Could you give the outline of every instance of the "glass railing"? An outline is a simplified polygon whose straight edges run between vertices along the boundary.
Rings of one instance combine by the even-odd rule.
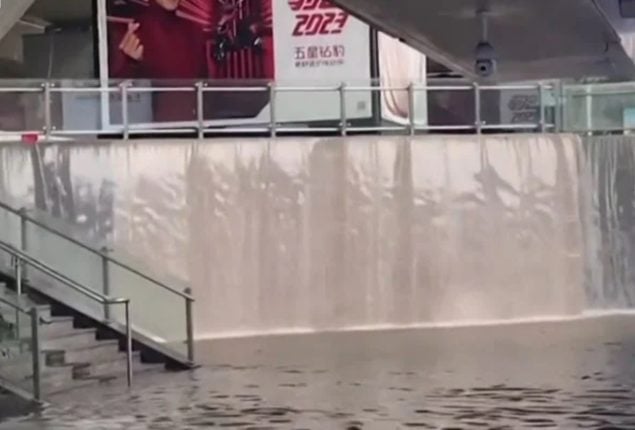
[[[41,371],[40,334],[42,325],[46,322],[41,318],[37,308],[22,305],[17,294],[0,285],[0,386],[17,394],[21,394],[26,397],[32,397],[36,400],[42,400]]]
[[[24,397],[32,397],[39,401],[43,395],[42,373],[44,360],[42,353],[43,340],[41,329],[43,325],[54,324],[50,315],[42,316],[40,308],[31,302],[26,292],[25,280],[28,273],[29,280],[37,280],[38,286],[54,287],[53,283],[64,287],[53,295],[62,302],[71,297],[73,306],[81,296],[86,301],[93,301],[102,309],[113,306],[123,309],[123,322],[127,365],[127,379],[129,387],[132,382],[132,331],[130,307],[130,298],[114,298],[94,292],[64,275],[54,268],[11,244],[0,240],[0,254],[7,256],[11,263],[8,267],[2,265],[1,270],[14,275],[14,289],[10,290],[3,286],[0,291],[0,386]]]
[[[635,82],[623,82],[621,83],[609,83],[589,85],[574,85],[564,86],[562,95],[563,131],[585,133],[630,131],[635,129]]]
[[[20,210],[8,203],[2,202],[0,206],[0,229],[6,237],[0,239],[44,263],[96,295],[103,297],[124,297],[130,299],[130,316],[134,332],[152,341],[166,346],[185,362],[193,363],[193,318],[192,311],[193,299],[185,281],[165,277],[160,280],[149,270],[120,251],[109,250],[78,235],[68,223],[36,209]],[[47,274],[27,267],[23,276],[50,296],[67,304],[99,321],[118,324],[123,330],[126,320],[123,307],[105,305],[90,295],[68,288],[64,280],[52,278]],[[0,253],[4,269],[8,270],[9,259]]]
[[[553,131],[557,128],[556,117],[559,88],[552,83],[481,86],[458,80],[437,81],[428,83],[404,81],[388,84],[367,80],[352,80],[345,82],[332,82],[326,77],[320,81],[305,82],[301,81],[156,81],[146,80],[124,81],[0,81],[0,101],[5,106],[14,106],[0,115],[0,133],[7,135],[41,134],[51,139],[85,135],[135,136],[192,134],[200,137],[237,134],[275,135],[289,133],[332,133],[344,135],[351,133],[376,132],[402,134],[443,131],[456,132],[514,131],[531,132]]]

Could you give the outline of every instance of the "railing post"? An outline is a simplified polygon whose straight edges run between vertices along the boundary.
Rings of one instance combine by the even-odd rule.
[[[539,109],[539,129],[541,133],[545,133],[547,128],[546,125],[546,116],[544,100],[544,87],[543,83],[539,83],[537,89],[538,93]]]
[[[14,258],[14,274],[16,286],[16,293],[19,301],[20,300],[23,292],[22,289],[22,262],[20,257],[16,255]]]
[[[52,125],[51,104],[52,100],[51,99],[51,83],[48,81],[43,84],[44,96],[44,129],[45,137],[47,140],[50,138],[52,130]]]
[[[22,286],[22,268],[23,264],[19,256],[15,255],[13,258],[14,264],[14,273],[16,289],[17,301],[20,306],[22,305],[22,293],[23,295]],[[16,336],[19,341],[21,340],[21,319],[20,310],[16,308],[15,313],[15,328]],[[20,341],[19,346],[20,353],[22,351],[22,344]]]
[[[557,91],[555,88],[553,92],[557,92],[556,110],[555,108],[556,116],[556,123],[555,132],[561,133],[566,131],[565,120],[566,99],[565,94],[565,88],[563,83],[559,82],[557,85]]]
[[[346,105],[346,85],[343,81],[339,88],[340,110],[340,131],[342,136],[347,136],[348,132]]]
[[[28,252],[28,230],[27,232],[28,224],[28,218],[27,214],[28,210],[26,208],[22,208],[19,210],[20,222],[20,249],[24,252]],[[22,264],[22,278],[27,280],[27,266]]]
[[[191,299],[187,298],[185,299],[186,311],[186,320],[187,342],[187,353],[188,359],[190,363],[194,363],[194,336],[193,313],[193,304]],[[187,288],[185,291],[186,294],[191,295],[191,289]]]
[[[128,140],[130,136],[130,132],[129,113],[129,108],[128,91],[129,81],[125,81],[120,84],[121,98],[122,128],[123,126],[123,139]]]
[[[482,106],[481,99],[481,92],[480,87],[478,83],[473,83],[474,91],[474,96],[475,118],[475,127],[476,133],[480,135],[482,132],[482,125],[481,104]]]
[[[416,134],[416,110],[415,95],[416,97],[415,88],[415,83],[412,81],[408,87],[409,116],[409,132],[412,137]]]
[[[593,107],[592,90],[590,85],[585,85],[585,104],[586,108],[585,110],[586,116],[585,114],[586,122],[586,130],[588,135],[593,135]]]
[[[204,139],[204,127],[205,129],[204,120],[204,90],[203,92],[204,82],[196,82],[196,90],[197,102],[196,106],[197,120],[197,125],[198,139]]]
[[[102,281],[103,295],[106,297],[110,297],[111,292],[110,277],[109,264],[109,260],[108,256],[109,250],[106,246],[101,249],[102,273]],[[104,321],[110,321],[111,316],[110,313],[110,303],[104,303]]]
[[[133,371],[132,368],[132,333],[130,315],[130,301],[128,298],[125,302],[125,311],[126,333],[126,346],[127,376],[127,380],[128,388],[132,386]]]
[[[275,138],[277,135],[277,115],[276,111],[277,105],[276,99],[277,97],[277,93],[276,86],[274,82],[269,82],[268,86],[269,90],[269,94],[270,104],[269,102],[270,110],[270,137]]]
[[[40,331],[40,318],[38,309],[35,305],[30,311],[31,321],[31,335],[32,366],[33,376],[33,393],[34,397],[37,401],[41,401],[42,397],[41,388],[41,354]]]

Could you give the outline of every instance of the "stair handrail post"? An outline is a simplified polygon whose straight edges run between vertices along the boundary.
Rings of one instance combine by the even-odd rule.
[[[102,269],[102,288],[103,296],[110,297],[111,289],[110,280],[109,259],[108,255],[110,251],[108,247],[102,247],[100,251],[101,255]],[[104,304],[104,321],[110,321],[110,302],[106,301]]]
[[[42,369],[41,360],[40,324],[39,310],[36,305],[30,309],[31,325],[31,340],[32,360],[33,382],[33,395],[36,401],[42,401],[41,384],[41,373]]]
[[[193,312],[193,301],[189,298],[185,298],[186,314],[187,353],[188,360],[192,363],[194,363],[194,335]],[[185,293],[191,296],[191,288],[185,289]]]
[[[17,299],[21,305],[21,300],[23,292],[22,289],[23,286],[22,271],[23,262],[19,255],[13,255],[13,266]]]
[[[23,263],[21,259],[18,255],[13,255],[14,270],[14,274],[15,280],[17,301],[20,306],[22,305],[22,269]],[[20,341],[21,337],[21,319],[20,310],[16,308],[15,313],[15,329],[16,337],[19,342],[19,348],[21,354],[22,352],[23,346]]]
[[[18,210],[18,214],[20,218],[20,250],[24,252],[28,252],[28,208],[23,207]],[[22,279],[27,279],[27,270],[28,266],[26,264],[22,264]]]
[[[129,389],[132,385],[133,372],[132,365],[132,331],[130,313],[130,299],[126,299],[124,303],[125,309],[126,336],[126,367],[127,382]]]

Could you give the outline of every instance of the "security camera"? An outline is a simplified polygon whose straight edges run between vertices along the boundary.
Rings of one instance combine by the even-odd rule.
[[[480,41],[477,45],[475,51],[475,72],[479,77],[484,78],[490,77],[496,73],[497,65],[497,57],[495,49],[489,42],[489,26],[488,17],[490,13],[489,0],[482,0],[479,7],[476,12],[476,16],[480,22]]]
[[[496,53],[492,45],[486,41],[482,41],[477,44],[475,55],[475,71],[478,76],[485,78],[489,77],[496,73],[497,66]]]

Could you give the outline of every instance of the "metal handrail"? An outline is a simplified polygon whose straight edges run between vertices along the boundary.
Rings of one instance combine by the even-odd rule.
[[[114,264],[168,291],[185,299],[194,302],[193,295],[178,290],[128,265],[109,255],[94,248],[89,245],[78,240],[28,215],[26,209],[16,209],[5,203],[0,200],[0,208],[4,209],[11,213],[20,217],[52,234],[64,239],[79,247],[105,259],[109,262]]]
[[[111,298],[91,290],[86,287],[62,274],[50,266],[22,251],[10,244],[0,240],[0,248],[9,254],[15,261],[15,268],[16,290],[19,297],[22,293],[22,265],[26,264],[40,271],[77,292],[103,305],[112,305],[123,304],[125,308],[126,344],[127,370],[127,380],[128,386],[132,386],[132,329],[130,317],[130,299],[126,298]],[[31,310],[34,342],[33,346],[34,366],[35,371],[34,376],[34,395],[37,400],[41,399],[40,377],[39,372],[41,371],[39,361],[40,349],[38,332],[39,318],[37,306]]]
[[[547,128],[543,120],[546,107],[544,96],[544,91],[554,91],[560,86],[542,83],[530,84],[479,85],[464,82],[436,85],[425,82],[418,83],[414,82],[406,86],[385,85],[380,82],[370,81],[364,85],[348,84],[344,81],[338,85],[327,83],[312,85],[280,85],[274,81],[249,84],[233,84],[229,82],[192,81],[191,85],[165,82],[165,86],[140,83],[136,86],[134,81],[127,80],[119,83],[98,84],[94,87],[64,87],[55,82],[44,81],[39,88],[20,88],[0,87],[0,92],[43,92],[44,116],[43,134],[48,140],[53,136],[65,136],[108,133],[122,133],[125,140],[138,133],[149,134],[176,134],[195,131],[201,140],[211,133],[230,134],[256,133],[263,134],[268,133],[274,138],[278,132],[310,132],[339,131],[342,136],[352,133],[359,132],[405,131],[412,135],[419,132],[459,130],[454,126],[435,125],[423,126],[417,124],[414,100],[416,93],[424,92],[430,94],[441,91],[457,92],[466,91],[473,92],[476,119],[472,124],[462,124],[469,127],[460,130],[473,130],[477,135],[488,129],[481,126],[483,117],[481,101],[483,92],[498,90],[537,91],[539,100],[538,107],[540,120],[536,120],[535,131],[545,132]],[[106,94],[118,93],[121,97],[121,125],[112,124],[103,129],[92,130],[86,129],[56,129],[52,121],[52,103],[51,94],[67,92]],[[173,128],[163,128],[158,124],[131,124],[129,95],[137,93],[155,93],[157,92],[186,92],[195,95],[197,100],[196,119],[192,121],[193,125],[184,124]],[[411,114],[404,125],[400,123],[393,129],[387,130],[380,124],[359,126],[350,123],[351,118],[346,109],[346,95],[360,91],[383,92],[391,90],[404,91],[408,93]],[[328,118],[329,121],[340,121],[336,128],[316,128],[308,125],[303,128],[295,126],[280,126],[281,122],[276,113],[276,95],[295,92],[337,93],[339,97],[340,118]],[[213,120],[208,121],[204,119],[204,94],[217,92],[270,92],[270,108],[268,124],[258,120],[249,125],[257,128],[224,124],[219,124]],[[497,129],[526,130],[530,127],[510,124]],[[0,135],[12,133],[0,131]]]
[[[0,302],[7,304],[13,308],[16,312],[16,333],[20,347],[20,353],[22,348],[22,341],[19,334],[20,326],[20,319],[19,314],[22,312],[29,316],[31,321],[31,350],[33,381],[33,399],[39,402],[42,402],[41,381],[41,358],[40,337],[39,326],[42,321],[37,306],[32,307],[28,311],[21,307],[1,298],[0,297]],[[21,389],[17,392],[21,393]]]
[[[124,304],[128,299],[121,298],[113,299],[88,288],[71,279],[49,266],[19,250],[12,245],[0,240],[0,249],[5,251],[34,267],[74,290],[93,300],[98,302],[103,305],[110,304]]]
[[[7,305],[13,309],[24,314],[25,314],[29,315],[34,307],[27,308],[24,308],[0,296],[0,303],[3,303]],[[39,321],[44,324],[52,324],[52,320],[47,318],[41,317],[40,316]]]
[[[28,253],[27,234],[27,227],[29,222],[42,229],[79,247],[99,257],[102,263],[102,269],[103,295],[93,290],[85,290],[82,294],[90,294],[91,299],[101,301],[104,305],[104,318],[109,319],[109,303],[104,303],[104,300],[109,298],[110,292],[109,264],[117,266],[138,277],[175,295],[185,301],[185,321],[187,353],[189,364],[194,364],[194,333],[193,310],[194,299],[191,294],[191,288],[187,288],[182,292],[177,290],[137,269],[109,255],[107,249],[98,250],[29,215],[26,209],[16,209],[5,202],[0,201],[0,207],[20,218],[20,250]],[[23,271],[18,271],[15,276],[21,276]],[[67,278],[71,283],[73,279]],[[76,286],[83,287],[77,283]]]

